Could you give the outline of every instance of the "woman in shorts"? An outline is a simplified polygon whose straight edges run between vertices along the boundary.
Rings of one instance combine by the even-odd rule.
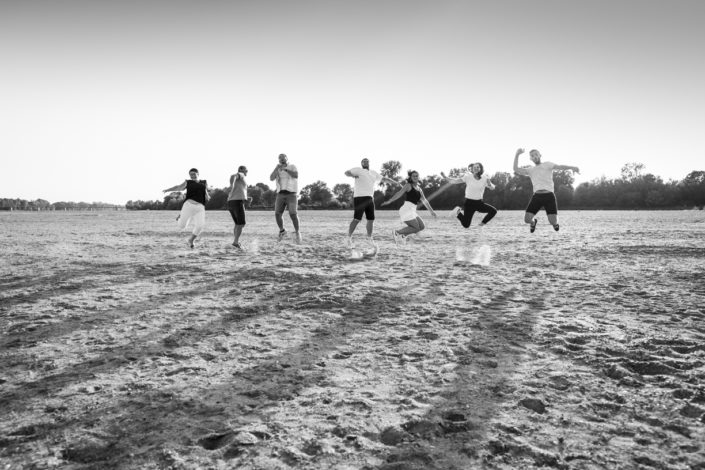
[[[399,210],[399,214],[402,221],[406,226],[400,229],[394,229],[392,234],[395,242],[398,244],[410,235],[422,231],[425,227],[423,220],[417,214],[416,209],[419,203],[422,203],[430,212],[433,217],[438,217],[425,197],[420,184],[419,173],[413,170],[409,170],[406,182],[402,188],[390,199],[381,204],[383,206],[388,205],[405,195],[405,202]]]

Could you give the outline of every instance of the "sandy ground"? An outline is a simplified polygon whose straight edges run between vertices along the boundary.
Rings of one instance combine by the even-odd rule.
[[[350,213],[301,212],[305,239],[301,247],[288,240],[278,243],[272,212],[251,213],[242,239],[248,251],[240,253],[230,247],[232,226],[227,212],[208,212],[208,228],[194,250],[186,249],[185,235],[175,232],[174,212],[0,213],[0,468],[70,468],[421,469],[522,468],[599,469],[705,469],[705,212],[562,212],[560,233],[554,232],[542,216],[536,233],[530,236],[519,212],[503,212],[480,234],[443,215],[418,239],[397,249],[389,233],[398,224],[394,212],[380,213],[377,222],[379,253],[373,260],[350,261],[343,240]]]

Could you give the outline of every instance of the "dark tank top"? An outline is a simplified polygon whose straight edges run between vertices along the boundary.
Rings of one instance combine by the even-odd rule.
[[[206,189],[207,185],[206,180],[192,181],[194,180],[187,180],[186,182],[187,186],[186,191],[186,200],[190,199],[196,202],[206,205]]]
[[[417,204],[420,202],[421,198],[421,191],[417,190],[412,186],[410,190],[406,193],[406,201],[412,202],[413,204]]]

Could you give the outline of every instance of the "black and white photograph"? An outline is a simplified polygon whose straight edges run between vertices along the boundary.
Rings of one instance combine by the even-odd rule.
[[[0,9],[0,159],[4,176],[0,189],[0,470],[87,469],[407,470],[540,469],[581,470],[705,470],[705,1],[699,0],[1,0]]]

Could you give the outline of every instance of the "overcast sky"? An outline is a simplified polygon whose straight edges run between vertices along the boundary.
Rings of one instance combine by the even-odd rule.
[[[193,166],[215,187],[224,187],[239,164],[250,168],[249,183],[266,182],[282,151],[300,170],[300,187],[320,179],[330,185],[350,181],[342,174],[368,156],[374,169],[390,158],[401,161],[404,170],[417,169],[423,176],[481,161],[487,172],[510,171],[516,147],[539,148],[545,160],[581,167],[577,183],[605,176],[616,178],[625,162],[643,162],[647,171],[667,179],[682,179],[692,170],[705,170],[705,0],[574,0],[440,1],[436,0],[254,1],[65,1],[3,0],[0,4],[0,158],[5,172],[0,197],[118,203],[139,199],[162,199],[161,190],[184,181]]]

